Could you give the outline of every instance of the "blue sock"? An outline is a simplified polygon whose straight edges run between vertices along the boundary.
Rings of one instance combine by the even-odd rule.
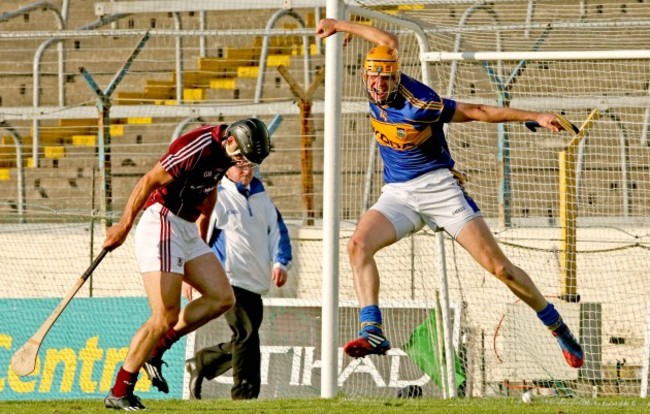
[[[359,318],[361,326],[361,332],[365,332],[382,333],[383,327],[382,323],[383,323],[381,311],[378,305],[370,305],[362,308],[360,312]]]
[[[561,335],[566,331],[567,327],[563,321],[560,315],[553,305],[554,304],[548,303],[546,307],[541,311],[536,313],[538,317],[542,322],[546,326],[552,331],[554,331]]]

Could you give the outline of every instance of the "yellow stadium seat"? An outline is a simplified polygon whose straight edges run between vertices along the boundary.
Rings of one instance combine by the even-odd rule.
[[[156,105],[167,106],[171,106],[176,105],[178,104],[177,100],[173,99],[169,99],[167,100],[158,100],[154,101],[155,106]]]
[[[259,67],[238,67],[237,72],[237,77],[242,78],[257,78],[258,76],[259,71]]]
[[[201,101],[205,100],[205,89],[199,88],[185,88],[183,91],[183,97],[184,101]]]
[[[62,146],[46,146],[43,148],[44,152],[44,156],[45,158],[54,159],[64,158],[65,156],[65,148]]]
[[[421,10],[425,9],[425,6],[422,4],[404,4],[402,5],[397,5],[397,10]]]
[[[127,118],[127,124],[136,125],[143,125],[150,124],[153,122],[151,117],[131,117]]]
[[[290,61],[291,57],[290,55],[269,55],[267,59],[267,66],[272,67],[285,66],[285,67],[290,65]]]
[[[291,55],[294,56],[303,56],[304,54],[304,46],[302,45],[293,45]],[[317,55],[318,54],[317,45],[315,44],[310,44],[309,47],[309,52],[311,56]]]
[[[111,124],[110,127],[110,135],[114,137],[119,137],[124,136],[124,126],[119,124]]]
[[[234,90],[236,87],[236,83],[235,79],[230,79],[226,78],[224,79],[214,79],[210,81],[210,89],[211,89]]]
[[[95,135],[76,135],[72,136],[72,144],[76,146],[83,146],[92,147],[96,145],[97,143],[97,136]]]
[[[0,181],[9,181],[11,178],[11,169],[9,168],[0,168]]]

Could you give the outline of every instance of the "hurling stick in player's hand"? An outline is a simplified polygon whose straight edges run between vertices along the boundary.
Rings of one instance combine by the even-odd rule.
[[[109,251],[104,248],[84,273],[66,295],[55,309],[37,331],[21,348],[16,351],[12,357],[11,362],[12,369],[17,375],[22,376],[28,375],[34,371],[38,352],[45,337],[58,318],[78,291]]]
[[[563,129],[571,133],[578,134],[579,132],[579,128],[562,115],[557,113],[554,113],[558,122]],[[534,132],[540,127],[539,123],[534,121],[525,122],[525,126],[529,129]]]

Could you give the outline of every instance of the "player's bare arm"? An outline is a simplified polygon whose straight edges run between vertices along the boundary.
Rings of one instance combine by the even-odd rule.
[[[322,39],[326,38],[338,32],[343,32],[358,36],[378,46],[386,46],[392,49],[397,49],[399,45],[398,38],[393,34],[371,26],[363,25],[343,20],[339,20],[326,18],[320,21],[316,29],[317,35]]]
[[[487,105],[457,102],[456,110],[450,122],[463,122],[478,121],[494,123],[507,122],[520,122],[535,121],[542,127],[546,128],[554,132],[558,132],[563,129],[554,114],[550,113],[528,111],[513,108],[499,107]]]
[[[106,237],[102,248],[112,250],[120,246],[125,240],[138,214],[142,209],[149,197],[153,191],[170,183],[174,178],[158,163],[140,179],[134,188],[128,200],[120,220],[117,224],[107,229]]]

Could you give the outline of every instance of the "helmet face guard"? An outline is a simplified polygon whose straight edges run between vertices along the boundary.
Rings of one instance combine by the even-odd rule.
[[[231,152],[227,150],[228,155],[232,158],[239,158],[239,156],[244,159],[236,160],[238,165],[244,166],[248,164],[260,164],[270,153],[270,139],[267,127],[262,121],[254,118],[250,118],[244,120],[236,121],[227,128],[226,135],[234,137],[238,145],[238,150]]]
[[[363,67],[363,80],[365,89],[369,100],[374,103],[379,105],[391,103],[396,98],[400,82],[400,66],[397,51],[386,46],[377,46],[369,51],[365,59]],[[378,76],[384,78],[383,80],[387,83],[386,98],[379,100],[372,96],[378,92],[375,88],[370,88],[368,84],[368,78]]]

